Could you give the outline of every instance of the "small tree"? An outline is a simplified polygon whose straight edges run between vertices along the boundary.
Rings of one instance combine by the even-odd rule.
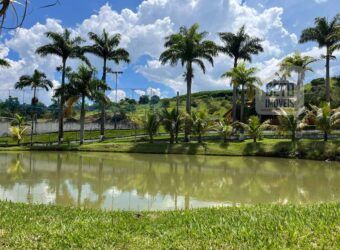
[[[18,145],[20,145],[20,143],[23,139],[25,135],[27,132],[28,127],[26,126],[27,124],[26,118],[15,113],[15,116],[12,122],[11,121],[11,126],[9,129],[11,137],[15,140],[16,140]]]
[[[196,111],[198,112],[193,112],[191,116],[192,124],[191,122],[192,128],[192,130],[193,134],[198,136],[197,140],[198,140],[199,143],[202,143],[202,135],[203,135],[212,127],[212,123],[207,117],[207,112],[205,111]]]
[[[315,121],[317,128],[321,130],[324,134],[324,141],[328,141],[328,135],[332,133],[330,132],[333,130],[338,126],[340,126],[340,110],[338,110],[332,111],[329,104],[325,104],[320,108],[316,106],[312,106],[312,111],[311,113]]]
[[[183,121],[183,117],[181,113],[175,108],[170,111],[166,109],[163,110],[161,115],[162,117],[162,123],[165,129],[170,135],[170,144],[172,144],[176,141],[177,144],[178,142],[178,135]]]
[[[224,142],[227,142],[227,138],[232,135],[233,128],[231,119],[223,118],[218,121],[215,126],[215,130],[222,136]]]
[[[264,130],[271,127],[269,119],[264,122],[262,124],[258,116],[251,116],[248,121],[248,124],[242,123],[241,122],[239,123],[238,124],[243,127],[244,131],[245,129],[253,139],[254,143],[258,142],[257,141],[258,138],[259,140],[262,136]]]
[[[160,118],[158,114],[153,112],[151,112],[147,114],[144,121],[144,128],[149,137],[150,141],[150,143],[153,143],[154,141],[154,135],[157,133],[160,126]]]
[[[135,141],[136,143],[137,135],[137,129],[141,127],[143,125],[143,121],[140,116],[135,113],[130,113],[128,116],[128,118],[132,125],[134,130],[135,137]]]
[[[282,131],[287,131],[291,134],[291,138],[292,142],[295,142],[296,138],[296,132],[301,129],[306,125],[304,121],[305,115],[305,108],[302,108],[298,110],[292,109],[285,109],[287,110],[281,109],[281,110],[279,118],[279,129]]]

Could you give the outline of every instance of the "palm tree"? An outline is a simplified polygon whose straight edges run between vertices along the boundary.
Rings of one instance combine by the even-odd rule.
[[[253,139],[254,143],[256,143],[258,138],[261,138],[264,130],[271,127],[270,122],[271,121],[267,120],[262,123],[261,122],[258,116],[251,116],[249,119],[247,124],[245,123],[237,123],[241,126],[246,130]]]
[[[231,119],[226,118],[222,118],[224,119],[220,119],[216,124],[215,129],[223,138],[223,141],[226,142],[227,142],[227,138],[232,134],[233,127]]]
[[[315,26],[303,30],[299,42],[302,43],[313,41],[317,42],[319,47],[321,48],[325,47],[326,49],[325,60],[326,58],[326,83],[325,87],[326,91],[326,100],[329,104],[331,100],[330,85],[330,61],[333,57],[332,54],[334,50],[334,46],[339,42],[339,36],[334,34],[340,31],[338,27],[339,25],[340,15],[336,15],[330,22],[324,17],[319,17],[315,18]]]
[[[59,130],[58,139],[60,144],[63,140],[63,130],[64,104],[65,100],[63,92],[65,88],[66,67],[67,60],[73,58],[78,58],[80,59],[89,65],[90,63],[84,55],[84,50],[80,45],[85,41],[80,37],[78,36],[74,38],[71,38],[71,34],[69,30],[65,29],[63,33],[51,32],[47,32],[46,36],[51,39],[52,43],[39,47],[35,52],[44,57],[51,55],[56,55],[62,59],[62,63],[61,70],[62,68],[61,88],[59,116]]]
[[[162,123],[165,129],[170,135],[170,144],[172,144],[176,141],[177,144],[178,142],[178,136],[183,119],[182,114],[175,108],[174,108],[170,111],[166,108],[162,111],[161,116]]]
[[[147,114],[144,121],[144,128],[147,134],[149,135],[150,143],[153,143],[154,141],[154,135],[157,133],[161,123],[160,122],[160,118],[158,114],[154,112],[151,112]]]
[[[317,61],[319,61],[318,60],[310,56],[301,56],[300,52],[296,52],[292,55],[286,57],[280,64],[280,70],[285,77],[290,77],[292,72],[294,72],[298,74],[297,86],[298,96],[300,95],[304,80],[306,71],[310,71],[313,72],[313,70],[309,65]]]
[[[84,65],[80,65],[77,72],[73,72],[68,74],[69,82],[71,82],[67,86],[67,90],[66,97],[68,98],[67,105],[66,113],[70,113],[69,111],[72,107],[80,98],[81,100],[80,125],[80,144],[84,144],[85,112],[85,99],[87,98],[91,100],[100,100],[105,98],[105,95],[100,91],[97,90],[100,89],[105,85],[102,81],[94,79],[94,70]]]
[[[331,132],[334,129],[340,125],[340,110],[335,110],[333,111],[327,103],[320,108],[316,106],[312,106],[312,114],[315,120],[315,123],[319,130],[320,129],[324,134],[324,141],[328,141],[328,136]]]
[[[291,138],[292,142],[295,142],[296,138],[296,132],[301,129],[306,125],[304,121],[305,115],[305,110],[306,109],[302,108],[297,110],[293,109],[285,109],[287,110],[281,109],[281,110],[279,114],[279,129],[282,131],[287,131],[291,134]]]
[[[193,68],[194,64],[198,65],[201,70],[205,73],[206,69],[204,62],[205,59],[213,66],[213,57],[218,54],[218,48],[214,42],[205,39],[207,35],[207,32],[198,32],[199,26],[198,24],[195,24],[189,28],[181,27],[179,33],[173,34],[165,38],[165,43],[164,45],[167,49],[161,54],[159,59],[163,65],[169,62],[173,66],[177,65],[179,61],[182,66],[186,68],[185,74],[184,74],[187,86],[186,107],[186,111],[188,115],[191,115],[191,94],[192,82],[194,75],[194,70]],[[187,142],[190,140],[188,131],[185,131],[185,141]]]
[[[207,112],[202,110],[202,111],[193,112],[191,117],[192,123],[192,130],[194,134],[198,136],[197,139],[199,143],[202,143],[202,137],[212,126],[212,121],[209,120],[207,116],[208,116]]]
[[[252,98],[255,89],[260,82],[258,78],[253,75],[256,73],[257,69],[253,67],[247,69],[245,63],[242,63],[238,65],[238,66],[223,74],[222,77],[227,77],[232,79],[232,82],[233,86],[241,86],[241,110],[240,119],[242,123],[244,120],[244,112],[245,100],[246,90],[249,97]]]
[[[17,141],[17,144],[20,145],[20,143],[24,137],[26,133],[28,128],[26,126],[27,124],[26,119],[25,117],[18,114],[15,114],[14,118],[11,123],[11,127],[9,128],[12,138]]]
[[[107,69],[108,71],[107,64],[109,61],[113,61],[118,65],[121,61],[128,63],[130,62],[129,58],[129,54],[126,50],[122,48],[118,48],[121,40],[121,35],[117,34],[110,36],[104,29],[101,35],[96,34],[91,32],[88,34],[90,39],[95,43],[91,46],[85,46],[85,52],[93,54],[103,59],[103,70],[102,81],[106,84]],[[105,103],[101,103],[101,127],[100,131],[102,140],[104,138],[105,128]],[[108,89],[103,86],[102,92],[104,92]]]
[[[6,68],[10,67],[10,63],[5,59],[1,59],[0,57],[0,67],[6,67]]]
[[[36,113],[34,108],[39,101],[36,97],[36,92],[38,88],[41,88],[47,91],[52,88],[53,88],[53,84],[52,81],[48,80],[45,74],[37,70],[35,70],[32,76],[30,75],[25,75],[21,76],[19,80],[15,85],[15,89],[22,89],[26,87],[30,87],[33,91],[33,97],[31,103],[33,107],[32,117],[31,130],[31,146],[32,144],[34,128],[34,122],[36,119]]]
[[[219,34],[221,41],[222,39],[223,45],[218,49],[223,53],[233,58],[234,62],[234,68],[238,67],[238,60],[240,59],[251,62],[252,58],[251,57],[252,55],[256,55],[263,51],[263,48],[261,44],[262,40],[256,37],[250,37],[245,31],[245,26],[242,26],[237,33],[225,32]],[[237,84],[233,84],[233,104],[232,108],[233,122],[237,121],[237,113],[236,115],[237,108],[237,104],[238,88]]]

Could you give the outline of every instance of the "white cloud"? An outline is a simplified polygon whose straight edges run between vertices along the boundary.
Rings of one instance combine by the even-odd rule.
[[[159,97],[161,96],[161,92],[160,88],[154,88],[151,87],[147,88],[147,92],[146,90],[147,95],[152,96],[159,96]]]
[[[119,103],[119,101],[125,99],[127,96],[125,91],[118,89],[116,93],[116,90],[111,91],[108,95],[109,99],[113,102],[116,102],[116,99]]]
[[[315,2],[319,4],[324,3],[325,3],[329,0],[314,0]]]
[[[131,54],[133,66],[137,74],[141,74],[148,80],[161,83],[175,91],[186,92],[186,86],[183,76],[184,69],[180,65],[176,67],[160,64],[158,58],[163,49],[164,37],[178,30],[180,26],[185,25],[189,26],[196,22],[200,22],[201,30],[206,30],[210,32],[208,38],[220,43],[216,32],[227,31],[235,31],[245,24],[248,33],[253,36],[258,36],[262,39],[265,52],[258,56],[254,56],[254,64],[262,70],[258,73],[264,77],[270,75],[277,69],[276,63],[289,51],[293,51],[296,47],[298,39],[295,33],[291,33],[285,28],[281,19],[284,9],[277,7],[256,9],[242,4],[237,0],[144,0],[135,11],[125,9],[120,12],[115,11],[107,4],[101,7],[97,14],[92,15],[77,26],[72,28],[71,31],[86,38],[86,34],[90,31],[100,32],[104,28],[111,33],[122,33],[122,39],[121,46],[127,49]],[[52,56],[43,59],[34,53],[37,47],[49,41],[43,34],[47,31],[62,31],[61,23],[57,20],[47,19],[45,24],[37,23],[29,29],[22,29],[14,33],[4,44],[0,44],[0,57],[7,57],[10,50],[17,51],[19,59],[11,62],[13,66],[9,69],[1,69],[0,80],[1,88],[12,88],[20,75],[25,74],[31,74],[36,68],[45,72],[49,78],[56,80],[55,68],[60,64],[60,59]],[[215,60],[214,68],[206,64],[207,70],[205,75],[195,66],[195,76],[193,84],[193,91],[229,88],[229,81],[220,78],[221,74],[232,67],[232,60],[224,55],[219,55]],[[94,61],[94,65],[100,69],[102,63],[100,59],[91,56]],[[317,48],[313,48],[307,52],[314,55],[320,52]],[[146,63],[139,63],[139,59],[144,56],[148,56]],[[117,66],[111,63],[110,68],[125,68],[126,64]],[[135,91],[138,95],[147,93],[147,90]],[[126,96],[125,92],[121,90],[119,99]],[[115,93],[113,90],[110,94],[112,100],[115,100]],[[70,65],[75,66],[78,61],[69,61]],[[162,95],[156,88],[155,93]],[[50,98],[51,93],[45,97]]]
[[[142,96],[146,94],[146,92],[142,90],[134,90],[134,91],[138,96]]]

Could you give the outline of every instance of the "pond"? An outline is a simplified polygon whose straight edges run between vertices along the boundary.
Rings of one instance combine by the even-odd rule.
[[[54,204],[79,207],[98,208],[109,210],[162,210],[247,204],[291,203],[296,204],[336,201],[340,201],[340,162],[331,163],[300,160],[246,157],[189,156],[183,155],[148,155],[134,154],[88,153],[25,152],[19,153],[9,152],[0,154],[0,199],[9,201],[39,204]]]

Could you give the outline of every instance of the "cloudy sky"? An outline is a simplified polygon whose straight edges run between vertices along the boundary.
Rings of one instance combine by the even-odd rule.
[[[29,93],[25,96],[15,93],[12,89],[20,75],[32,73],[35,68],[45,72],[49,78],[54,80],[55,85],[59,85],[60,75],[55,73],[56,67],[61,64],[60,59],[52,56],[43,59],[34,53],[37,47],[49,42],[43,34],[47,31],[54,31],[61,32],[64,27],[68,28],[76,35],[82,35],[85,39],[89,31],[100,33],[104,28],[111,33],[122,33],[121,46],[129,51],[132,59],[130,64],[116,65],[112,63],[108,66],[114,69],[123,70],[124,73],[119,82],[118,98],[131,97],[135,98],[144,93],[170,97],[177,91],[184,93],[186,88],[183,77],[183,69],[179,67],[162,66],[158,60],[160,54],[163,50],[164,37],[176,31],[183,25],[189,26],[195,23],[199,23],[202,31],[209,31],[209,39],[220,43],[216,32],[236,31],[245,23],[248,34],[262,38],[265,52],[258,56],[254,56],[252,64],[259,69],[258,75],[264,80],[271,78],[278,69],[278,63],[287,55],[297,50],[312,56],[319,57],[325,52],[319,49],[315,43],[297,44],[301,32],[305,27],[312,26],[316,16],[334,17],[339,10],[339,0],[260,0],[256,1],[224,0],[74,0],[60,0],[60,5],[49,8],[38,8],[46,3],[46,0],[32,0],[29,14],[23,27],[15,31],[3,32],[0,38],[0,58],[8,58],[13,66],[9,69],[0,69],[0,100],[10,93],[22,97],[25,102],[29,102]],[[208,66],[206,76],[196,69],[193,87],[194,92],[203,90],[224,89],[229,88],[229,82],[219,77],[232,66],[232,60],[223,54],[215,58],[215,67]],[[324,62],[320,62],[314,65],[315,72],[307,75],[307,79],[324,76]],[[332,61],[332,75],[340,73],[340,59]],[[40,98],[47,103],[53,92],[46,94],[39,91]],[[100,59],[89,56],[95,66],[100,70],[101,66]],[[69,66],[77,67],[78,61],[69,61]],[[115,91],[107,94],[114,102],[115,98]],[[110,85],[114,86],[113,76],[109,81]]]

